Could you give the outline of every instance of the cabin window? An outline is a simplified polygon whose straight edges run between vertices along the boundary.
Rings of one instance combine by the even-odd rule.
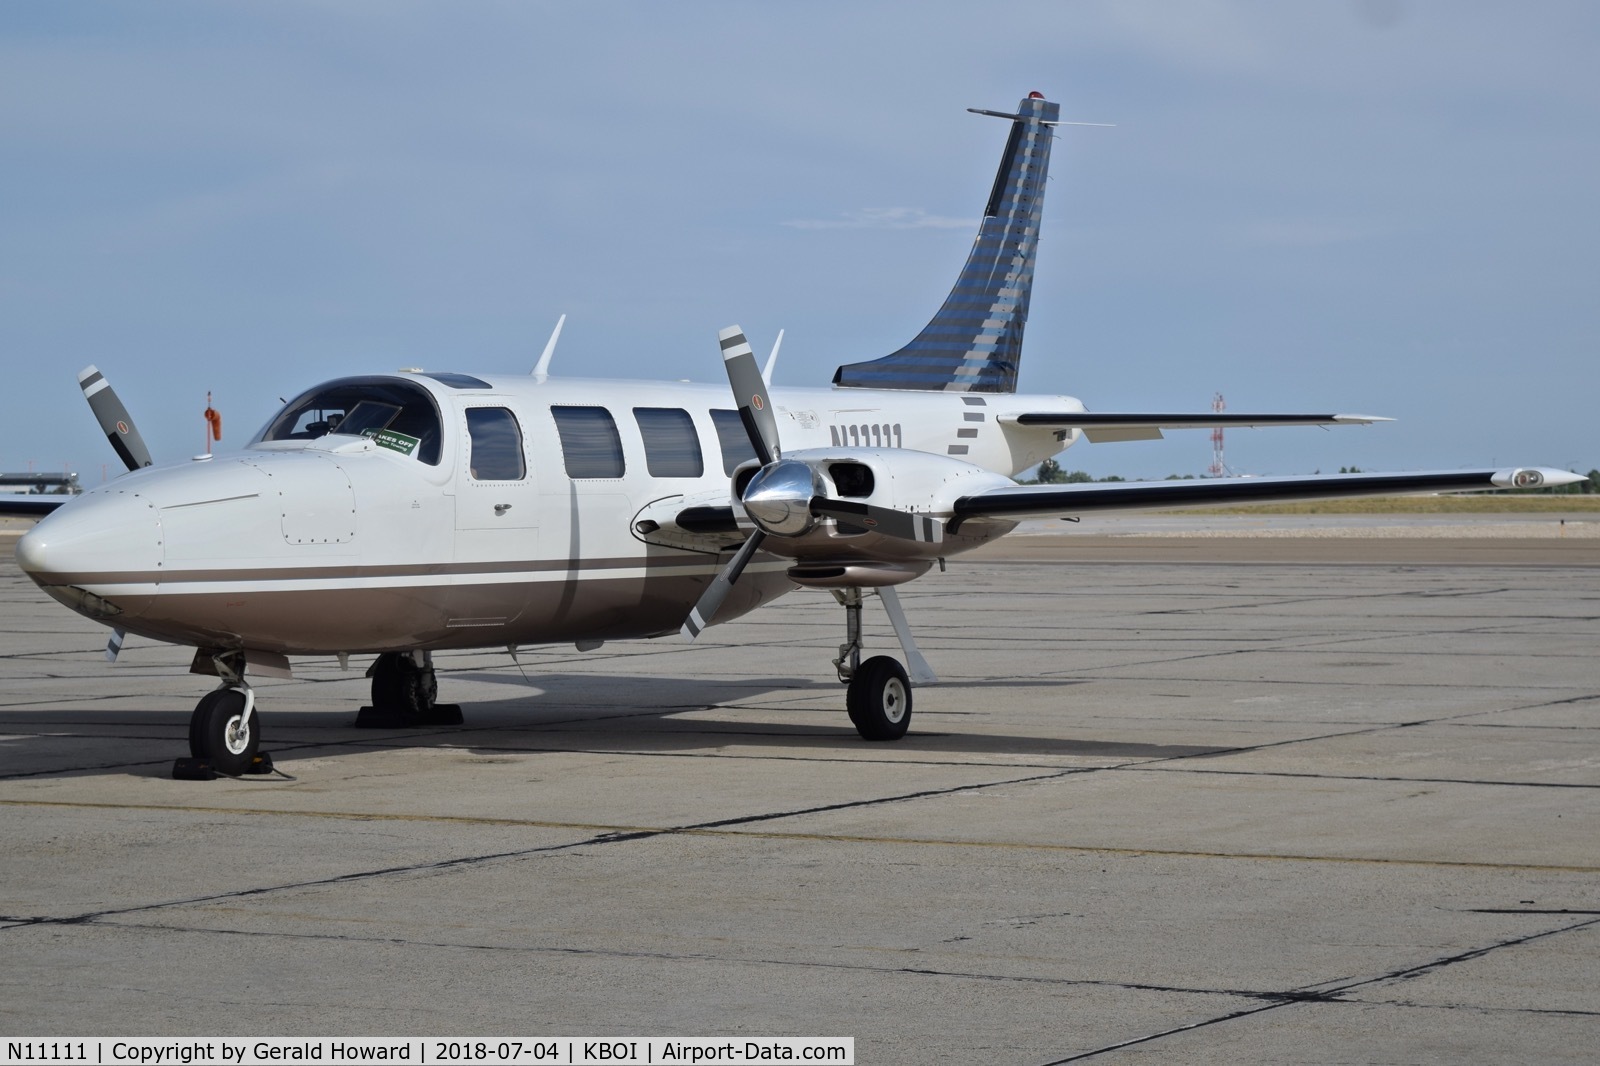
[[[551,410],[559,433],[567,476],[572,479],[621,478],[626,471],[619,433],[611,413],[605,407],[577,406],[553,406]]]
[[[522,436],[518,422],[511,410],[501,407],[473,407],[465,411],[469,439],[469,470],[474,481],[520,481],[526,476]]]
[[[369,437],[385,448],[403,453],[432,466],[440,463],[441,419],[433,398],[425,389],[409,382],[378,378],[345,378],[317,386],[288,403],[250,442],[309,441],[334,433]]]
[[[725,476],[731,476],[739,464],[757,457],[741,418],[737,410],[715,409],[710,412],[719,440]]]
[[[671,408],[652,408],[640,407],[633,411],[643,440],[648,473],[654,477],[698,478],[704,474],[704,462],[699,440],[691,417],[686,410]]]

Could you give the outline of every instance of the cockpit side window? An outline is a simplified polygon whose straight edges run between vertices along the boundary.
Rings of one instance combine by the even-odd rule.
[[[519,424],[511,410],[501,407],[473,407],[465,411],[470,443],[469,466],[471,477],[478,481],[520,481],[526,476],[522,437]]]
[[[439,465],[441,452],[441,418],[432,396],[425,389],[400,381],[351,377],[326,383],[306,392],[286,405],[251,442],[310,440],[334,433],[369,437],[382,446],[411,456],[428,465]]]

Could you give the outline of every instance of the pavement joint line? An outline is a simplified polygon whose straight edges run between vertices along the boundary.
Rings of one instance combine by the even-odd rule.
[[[1336,1000],[1333,1002],[1343,1002],[1366,1006],[1388,1007],[1402,1009],[1468,1011],[1475,1014],[1494,1015],[1542,1015],[1576,1017],[1600,1017],[1600,1011],[1593,1011],[1570,1009],[1520,1007],[1502,1007],[1474,1004],[1427,1003],[1405,1000]]]
[[[1578,930],[1600,923],[1600,916],[1577,923],[1498,941],[1486,946],[1387,973],[1318,990],[1314,986],[1307,988],[1306,994],[1258,1007],[1234,1012],[1049,1061],[1040,1066],[1061,1066],[1218,1024],[1294,1005],[1338,1003],[1361,1003],[1338,998],[1352,990],[1405,979],[1485,956],[1495,951]]]
[[[741,958],[715,954],[574,947],[551,945],[519,945],[429,941],[397,937],[361,936],[347,934],[270,931],[108,920],[98,920],[88,924],[114,929],[238,936],[256,938],[322,940],[339,942],[386,944],[470,951],[658,959],[668,961],[708,962],[732,965],[765,966],[950,978],[979,981],[1107,988],[1237,998],[1278,1000],[1291,993],[1251,990],[1219,989],[1139,982],[1030,975],[994,974],[973,971],[807,960],[798,961],[765,957]]]
[[[1154,681],[1171,684],[1215,685],[1222,679],[1198,676],[1153,678],[1134,673],[1101,675],[1091,673],[1097,670],[1130,670],[1142,667],[1170,665],[1179,662],[1236,655],[1263,654],[1271,649],[1251,648],[1222,653],[1211,653],[1171,659],[1143,660],[1134,662],[1111,664],[1101,667],[1083,667],[1065,672],[1070,677],[1076,677],[1084,682],[1137,682],[1146,683]],[[1250,678],[1250,683],[1264,687],[1298,687],[1340,689],[1364,689],[1374,687],[1371,681],[1263,677]],[[1383,687],[1393,689],[1451,689],[1456,687],[1447,682],[1420,682],[1384,681]],[[1507,684],[1502,688],[1538,691],[1540,686],[1531,684],[1515,685]]]
[[[1056,778],[1086,771],[1069,770],[975,784],[967,784],[791,810],[740,816],[675,827],[609,830],[584,840],[422,863],[407,864],[277,885],[268,885],[92,912],[66,917],[42,916],[28,920],[27,926],[45,924],[83,924],[103,917],[249,897],[302,888],[371,880],[381,877],[461,868],[596,845],[625,842],[827,812],[890,804],[941,795]],[[0,806],[81,806],[99,809],[156,809],[151,805],[77,804],[61,801],[0,800]],[[218,813],[199,809],[196,813]],[[263,811],[280,815],[286,812]]]
[[[1418,784],[1450,784],[1534,788],[1549,788],[1591,790],[1600,789],[1600,783],[1547,782],[1417,777],[1275,771],[1204,769],[1188,767],[1162,767],[1125,766],[1107,768],[1128,771],[1142,771],[1168,773],[1187,773],[1224,776],[1306,779],[1343,781],[1367,781]]]
[[[106,810],[146,810],[196,814],[465,825],[580,831],[598,834],[594,839],[573,842],[559,847],[666,836],[694,836],[827,843],[923,846],[1145,857],[1267,861],[1556,873],[1600,873],[1600,865],[1520,863],[1257,852],[1231,852],[1178,849],[1140,848],[1027,841],[1001,841],[883,835],[740,829],[735,825],[849,808],[1056,778],[1064,774],[1049,774],[1036,777],[966,785],[916,794],[729,819],[689,826],[650,826],[462,816],[179,805],[90,803],[71,801],[0,799],[0,806]],[[209,898],[148,905],[152,908],[205,901]],[[414,867],[397,867],[377,873],[404,872]],[[355,879],[364,875],[350,874],[338,879]],[[1071,770],[1067,774],[1083,774],[1090,770]],[[529,854],[553,849],[540,847]],[[426,863],[414,869],[433,868]],[[283,888],[303,887],[296,883]]]

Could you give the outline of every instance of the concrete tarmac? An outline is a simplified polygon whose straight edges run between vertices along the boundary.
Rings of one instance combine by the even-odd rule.
[[[1382,538],[1354,553],[1339,539],[1073,538],[1017,538],[902,589],[905,607],[942,684],[917,688],[911,736],[887,745],[857,739],[830,668],[844,621],[830,597],[800,592],[684,646],[674,640],[572,648],[441,656],[441,696],[465,706],[464,728],[356,731],[366,661],[298,660],[295,680],[258,684],[267,748],[288,776],[203,783],[170,780],[192,707],[211,681],[185,672],[190,653],[132,637],[115,667],[100,657],[107,631],[52,604],[20,575],[0,537],[0,1022],[5,1035],[853,1035],[859,1063],[1595,1062],[1600,1050],[1600,539],[1502,543]],[[896,651],[881,609],[868,604],[870,647]]]

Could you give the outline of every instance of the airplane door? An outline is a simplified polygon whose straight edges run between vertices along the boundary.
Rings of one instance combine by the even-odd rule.
[[[457,477],[456,508],[456,559],[461,562],[523,562],[537,558],[539,501],[533,467],[529,460],[526,434],[516,414],[507,406],[482,404],[463,407],[463,461]]]

